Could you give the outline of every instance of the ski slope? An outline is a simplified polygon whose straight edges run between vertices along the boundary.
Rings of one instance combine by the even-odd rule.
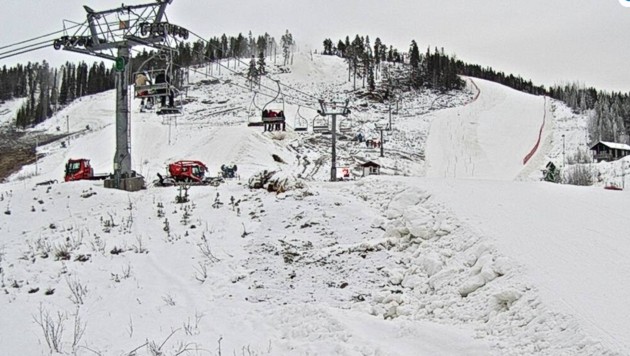
[[[167,355],[513,355],[627,355],[629,346],[625,297],[628,293],[628,245],[621,237],[627,229],[627,193],[531,182],[514,182],[528,170],[534,172],[551,152],[559,152],[551,112],[540,151],[525,168],[521,160],[535,144],[545,112],[544,100],[473,78],[481,92],[476,101],[472,86],[466,93],[409,93],[386,143],[386,157],[353,141],[338,141],[338,153],[345,162],[379,161],[386,175],[329,183],[330,139],[310,133],[263,133],[261,128],[246,126],[252,94],[235,86],[194,83],[205,76],[195,73],[184,115],[166,118],[132,109],[131,166],[147,178],[148,189],[134,193],[104,189],[101,182],[88,181],[36,186],[37,182],[61,178],[67,158],[90,158],[97,172],[110,172],[114,150],[114,96],[112,91],[78,100],[36,129],[64,131],[67,123],[73,135],[62,145],[58,142],[38,148],[43,155],[36,166],[27,166],[0,187],[0,261],[1,274],[0,313],[7,322],[0,323],[0,355],[50,353],[37,318],[43,314],[59,315],[66,331],[61,338],[62,354],[153,355],[157,349]],[[350,89],[345,62],[337,57],[299,55],[289,73],[272,72],[274,76],[307,93],[331,95]],[[217,187],[191,187],[189,204],[176,204],[177,188],[159,188],[150,184],[158,172],[164,173],[168,161],[195,158],[208,164],[212,176],[222,164],[237,164],[241,180],[229,180]],[[276,171],[303,186],[280,194],[247,188],[247,179],[262,170]],[[386,104],[356,102],[353,107],[355,128],[370,138],[376,131],[371,126],[387,114]],[[301,105],[310,119],[314,111],[302,98],[285,104],[289,116]],[[73,295],[71,285],[79,282],[88,289],[80,304]],[[85,324],[85,333],[75,345],[72,329]],[[65,261],[54,257],[59,249],[67,249],[72,257]],[[224,70],[221,79],[243,80]],[[76,258],[90,256],[84,263]]]
[[[477,99],[465,106],[441,111],[436,114],[432,121],[429,136],[426,143],[427,165],[427,176],[431,177],[470,178],[509,180],[515,179],[523,168],[523,159],[536,144],[545,113],[545,99],[513,90],[492,82],[479,79],[472,79],[476,90],[480,91]]]
[[[612,192],[597,188],[589,188],[540,183],[519,183],[513,182],[524,172],[531,171],[545,164],[544,158],[551,148],[549,143],[553,116],[549,112],[544,98],[518,92],[488,81],[472,79],[480,91],[478,99],[465,106],[436,113],[432,122],[427,143],[427,176],[446,178],[428,180],[429,189],[461,218],[472,224],[478,233],[489,237],[499,250],[522,265],[525,273],[535,284],[546,300],[559,310],[578,317],[582,327],[619,350],[628,350],[630,346],[630,326],[627,322],[630,310],[625,300],[630,291],[626,286],[630,285],[630,243],[623,237],[627,228],[627,215],[623,213],[630,208],[627,192]],[[545,117],[549,117],[542,132],[541,143],[528,170],[522,160],[535,145]]]

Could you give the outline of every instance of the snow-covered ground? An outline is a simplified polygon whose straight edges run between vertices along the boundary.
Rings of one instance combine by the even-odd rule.
[[[63,147],[59,142],[42,147],[38,170],[28,165],[0,187],[0,311],[0,355],[47,354],[58,338],[61,353],[116,355],[186,355],[629,355],[628,294],[630,245],[622,239],[627,228],[628,192],[541,183],[539,169],[562,153],[562,133],[567,147],[577,147],[585,127],[582,121],[569,126],[563,105],[470,77],[465,93],[407,93],[385,141],[385,157],[363,143],[338,141],[338,165],[352,167],[356,180],[330,183],[330,137],[306,133],[263,133],[261,127],[247,127],[253,94],[244,90],[245,80],[215,66],[211,75],[238,85],[201,83],[210,67],[191,71],[191,85],[184,115],[170,118],[139,112],[135,102],[132,117],[132,167],[147,177],[148,189],[134,193],[103,189],[102,183],[85,181],[36,187],[35,183],[62,178],[64,162],[70,158],[89,157],[97,172],[110,172],[114,150],[114,93],[107,92],[75,102],[36,129],[63,131],[69,125],[72,134]],[[341,94],[351,89],[345,65],[339,58],[296,56],[288,74],[274,68],[272,76],[302,93],[283,88],[290,127],[298,110],[311,124],[318,106],[310,96]],[[151,182],[170,160],[197,159],[207,163],[213,176],[222,164],[237,163],[240,180],[229,180],[217,187],[191,187],[189,203],[176,204],[177,188],[154,187]],[[388,106],[352,99],[352,133],[377,138],[374,123],[388,119]],[[248,188],[247,179],[266,169],[295,182],[295,189],[279,194]],[[381,163],[385,175],[360,178],[356,164],[371,160]],[[275,83],[268,81],[254,99],[256,106],[264,106]],[[526,166],[522,159],[535,146],[544,117],[545,121],[540,147]],[[64,326],[56,338],[49,327]]]
[[[10,124],[14,124],[16,117],[17,112],[21,106],[25,101],[24,99],[16,99],[12,100],[6,101],[0,105],[0,126],[8,125]]]

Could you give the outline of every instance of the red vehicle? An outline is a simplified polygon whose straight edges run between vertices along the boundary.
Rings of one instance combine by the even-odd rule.
[[[80,180],[102,180],[107,178],[109,174],[94,174],[93,169],[90,164],[90,160],[82,158],[80,159],[69,159],[65,167],[65,175],[64,179],[66,182]]]
[[[195,160],[182,160],[168,164],[168,170],[169,176],[165,177],[158,173],[158,180],[154,183],[159,186],[170,186],[182,183],[194,185],[218,185],[222,179],[207,177],[205,175],[208,170],[207,166],[202,162]]]
[[[205,174],[208,170],[207,166],[203,163],[199,161],[193,160],[182,160],[169,164],[168,168],[170,176],[176,181],[181,182],[203,182]]]

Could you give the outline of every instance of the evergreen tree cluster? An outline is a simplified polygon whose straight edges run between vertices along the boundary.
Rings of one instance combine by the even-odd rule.
[[[10,100],[14,98],[19,98],[27,96],[27,77],[24,71],[31,71],[30,64],[29,62],[29,69],[26,69],[23,65],[19,64],[15,67],[7,68],[5,64],[0,72],[0,101]]]
[[[485,67],[475,64],[469,64],[459,60],[456,62],[458,74],[464,75],[496,82],[514,89],[520,91],[536,95],[543,95],[547,94],[546,90],[544,86],[537,86],[532,83],[531,80],[526,80],[519,76],[515,76],[512,74],[507,75],[503,72],[499,71],[499,73],[490,67]]]
[[[457,59],[453,56],[446,55],[443,48],[440,50],[436,47],[432,53],[429,47],[424,55],[420,55],[416,42],[413,39],[410,49],[409,62],[411,69],[411,83],[414,88],[424,87],[442,91],[456,90],[464,88],[464,83],[458,75],[457,64]]]
[[[555,86],[550,88],[547,93],[550,97],[563,101],[576,113],[590,113],[589,130],[589,135],[591,139],[596,140],[618,142],[630,144],[627,140],[628,135],[630,135],[630,95],[618,92],[611,93],[599,91],[592,87],[587,88],[576,83],[559,86]]]
[[[241,32],[236,36],[228,36],[225,34],[219,37],[213,37],[205,41],[201,39],[193,42],[180,42],[174,55],[173,62],[178,66],[182,68],[201,65],[219,60],[233,58],[243,58],[260,57],[260,52],[266,57],[275,55],[279,50],[275,38],[266,33],[263,35],[255,37],[250,31],[247,38]],[[146,60],[153,56],[155,51],[144,51],[134,56],[133,66],[132,71],[137,72],[141,64]],[[158,68],[163,68],[166,64],[165,59],[156,58],[147,65]],[[290,34],[287,29],[287,34]]]
[[[376,87],[374,82],[380,72],[382,63],[390,63],[399,65],[406,69],[406,79],[396,75],[397,83],[416,89],[421,88],[429,88],[442,91],[463,88],[464,82],[458,77],[457,66],[457,60],[436,49],[432,54],[428,48],[425,55],[421,54],[414,39],[411,43],[407,61],[402,53],[392,46],[387,46],[377,37],[371,47],[369,36],[362,36],[356,35],[352,43],[347,35],[345,41],[339,40],[335,46],[331,38],[323,41],[324,49],[323,54],[340,56],[345,59],[348,64],[349,80],[354,79],[356,90],[356,77],[362,78],[364,87],[367,78],[369,91],[373,91]],[[394,71],[389,71],[392,76]]]
[[[42,64],[29,62],[26,66],[19,64],[13,68],[3,67],[0,73],[0,85],[2,89],[2,100],[8,100],[18,98],[26,98],[25,102],[17,112],[16,121],[16,126],[24,128],[40,123],[52,116],[55,111],[82,96],[94,94],[114,88],[115,84],[114,68],[107,68],[103,62],[90,65],[82,61],[78,65],[68,62],[59,68],[51,68],[47,62],[43,60]]]

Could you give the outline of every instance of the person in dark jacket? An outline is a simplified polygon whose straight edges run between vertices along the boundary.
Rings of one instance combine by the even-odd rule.
[[[168,95],[169,103],[168,107],[174,107],[174,91],[171,89],[161,89],[157,92],[164,95],[161,96],[161,106],[164,107],[166,106],[166,99]],[[155,80],[156,84],[165,83],[169,84],[170,87],[170,77],[165,73],[160,73],[156,76]]]

